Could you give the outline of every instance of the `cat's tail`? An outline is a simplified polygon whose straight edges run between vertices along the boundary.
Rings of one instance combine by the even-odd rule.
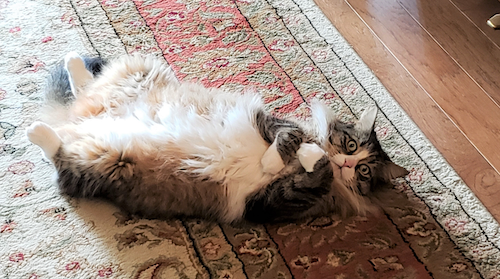
[[[53,104],[66,105],[70,104],[75,98],[72,92],[71,93],[71,88],[68,74],[62,62],[51,71],[50,75],[47,80],[46,93],[45,98],[47,103]],[[94,77],[100,74],[103,67],[106,63],[102,58],[98,57],[83,57],[86,69],[92,73]]]
[[[41,120],[56,128],[58,126],[69,118],[69,108],[76,96],[72,93],[68,73],[64,67],[64,63],[60,63],[50,71],[45,88],[45,101],[41,113]],[[106,61],[99,57],[84,57],[83,59],[86,69],[92,73],[94,77],[99,75],[106,63]]]

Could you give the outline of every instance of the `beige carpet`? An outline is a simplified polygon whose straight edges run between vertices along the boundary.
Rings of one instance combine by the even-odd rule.
[[[500,278],[500,240],[499,225],[397,104],[314,4],[309,0],[211,0],[202,2],[193,0],[0,0],[0,278]],[[196,80],[208,86],[236,89],[246,86],[258,89],[271,111],[278,115],[308,117],[307,103],[314,98],[326,103],[338,113],[352,119],[368,105],[378,104],[380,111],[375,128],[383,146],[394,161],[412,171],[407,178],[397,181],[393,190],[380,195],[386,214],[380,217],[340,219],[332,215],[295,224],[271,224],[263,226],[234,227],[217,225],[198,220],[144,220],[133,217],[102,201],[70,200],[60,195],[51,178],[53,170],[24,136],[24,129],[36,119],[43,96],[44,81],[50,68],[70,51],[109,58],[138,51],[163,56],[175,71],[179,79]]]

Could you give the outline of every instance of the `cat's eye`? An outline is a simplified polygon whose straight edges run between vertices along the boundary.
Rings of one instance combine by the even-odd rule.
[[[352,140],[349,140],[347,143],[346,148],[348,152],[355,152],[357,149],[357,145],[356,141]]]
[[[361,164],[358,169],[361,174],[365,176],[368,176],[370,173],[370,169],[367,165],[363,164]]]

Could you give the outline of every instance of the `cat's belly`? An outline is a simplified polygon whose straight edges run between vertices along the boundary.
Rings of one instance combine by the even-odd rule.
[[[160,122],[172,140],[186,156],[183,162],[187,168],[200,175],[207,177],[223,186],[227,201],[226,220],[231,221],[241,217],[245,207],[246,200],[248,196],[271,182],[273,175],[264,173],[261,160],[269,145],[262,137],[254,124],[255,112],[261,108],[260,98],[255,98],[250,96],[230,107],[213,108],[207,113],[201,114],[197,111],[183,106],[164,105],[158,112]]]
[[[237,103],[230,106],[212,107],[210,111],[202,114],[189,107],[179,105],[165,104],[159,109],[155,119],[150,118],[148,112],[137,109],[129,115],[118,118],[109,117],[88,119],[78,125],[79,134],[90,134],[97,140],[108,142],[121,148],[132,148],[134,152],[143,152],[140,148],[147,148],[156,152],[147,151],[155,156],[150,160],[156,160],[161,157],[179,162],[177,170],[164,170],[172,173],[181,172],[190,172],[194,175],[209,179],[218,183],[210,185],[218,185],[223,188],[227,205],[222,214],[228,222],[241,218],[244,211],[247,197],[261,188],[267,186],[273,178],[272,174],[264,173],[261,160],[269,145],[262,137],[254,124],[255,112],[261,109],[260,98],[248,97]],[[165,153],[175,153],[175,159]],[[163,162],[158,162],[160,169]]]

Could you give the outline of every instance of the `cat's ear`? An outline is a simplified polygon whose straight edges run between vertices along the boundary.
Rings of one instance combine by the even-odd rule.
[[[311,100],[311,111],[313,120],[316,127],[316,131],[318,138],[320,142],[324,142],[329,137],[329,133],[330,125],[336,118],[335,113],[325,104],[317,100]]]
[[[409,172],[404,168],[396,164],[391,161],[387,161],[382,170],[382,176],[384,180],[388,182],[393,179],[406,176]]]
[[[374,126],[378,110],[376,106],[374,106],[365,110],[362,114],[359,120],[356,125],[357,129],[360,131],[368,133],[372,131]]]

